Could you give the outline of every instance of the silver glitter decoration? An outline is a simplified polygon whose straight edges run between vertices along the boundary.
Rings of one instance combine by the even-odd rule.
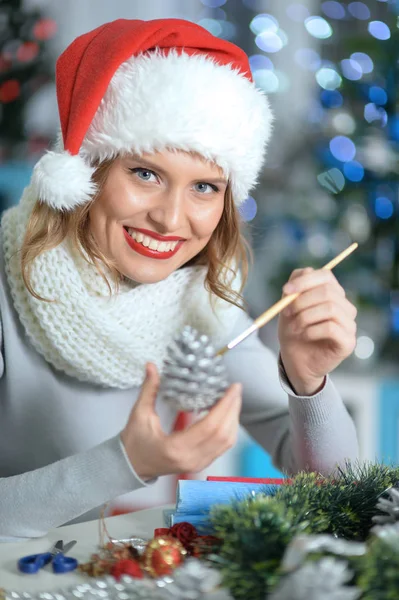
[[[228,386],[227,372],[221,356],[217,356],[208,336],[202,334],[187,325],[168,348],[168,355],[164,362],[163,375],[161,381],[160,392],[162,399],[178,411],[200,411],[211,407],[223,396]]]
[[[380,526],[374,526],[371,531],[373,534],[382,540],[398,553],[399,553],[399,524],[398,522],[392,525],[391,524]]]
[[[129,538],[117,539],[111,539],[111,543],[118,545],[118,544],[123,545],[129,544],[133,548],[141,555],[144,551],[147,544],[149,540],[137,536],[133,536]]]
[[[377,510],[384,514],[373,516],[372,520],[376,525],[392,524],[399,520],[399,491],[396,487],[391,487],[386,490],[379,498],[376,507]]]
[[[348,556],[362,556],[366,554],[367,548],[366,544],[359,542],[349,541],[326,534],[319,534],[317,535],[298,535],[293,539],[285,551],[281,566],[282,572],[287,572],[295,570],[303,564],[310,553],[328,552],[341,557]]]
[[[345,585],[352,579],[352,573],[348,569],[346,563],[333,557],[325,557],[318,561],[306,563],[296,571],[284,577],[276,589],[269,598],[269,600],[356,600],[361,597],[362,592],[358,588]]]
[[[192,558],[186,561],[183,566],[176,569],[170,578],[166,578],[163,580],[158,580],[157,585],[162,588],[162,598],[165,600],[202,600],[220,584],[221,580],[221,574],[216,570],[207,566],[198,559]],[[224,598],[229,598],[225,594]]]

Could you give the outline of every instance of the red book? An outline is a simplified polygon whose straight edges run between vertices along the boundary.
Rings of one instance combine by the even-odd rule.
[[[207,481],[229,482],[242,483],[254,483],[258,484],[279,485],[285,484],[291,482],[291,480],[282,478],[259,478],[237,477],[226,477],[208,476]]]

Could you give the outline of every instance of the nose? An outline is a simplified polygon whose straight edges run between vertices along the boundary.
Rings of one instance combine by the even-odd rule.
[[[173,232],[183,228],[185,223],[185,215],[184,190],[171,190],[157,197],[155,204],[148,210],[148,216],[151,221],[157,228],[160,233],[173,233]]]

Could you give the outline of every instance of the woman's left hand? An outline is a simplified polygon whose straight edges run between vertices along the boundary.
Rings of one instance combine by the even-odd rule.
[[[279,325],[279,334],[281,357],[287,376],[297,395],[309,396],[318,392],[323,386],[326,375],[334,369],[353,352],[356,344],[356,308],[346,297],[344,290],[330,270],[315,270],[308,268],[295,270],[283,290],[283,296],[297,292],[302,294],[280,314]]]

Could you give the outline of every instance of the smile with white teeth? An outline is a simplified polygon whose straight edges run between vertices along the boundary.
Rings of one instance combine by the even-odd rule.
[[[132,238],[137,242],[150,249],[159,252],[168,252],[173,251],[176,247],[179,241],[172,241],[164,242],[157,240],[133,229],[127,227],[127,231]]]

